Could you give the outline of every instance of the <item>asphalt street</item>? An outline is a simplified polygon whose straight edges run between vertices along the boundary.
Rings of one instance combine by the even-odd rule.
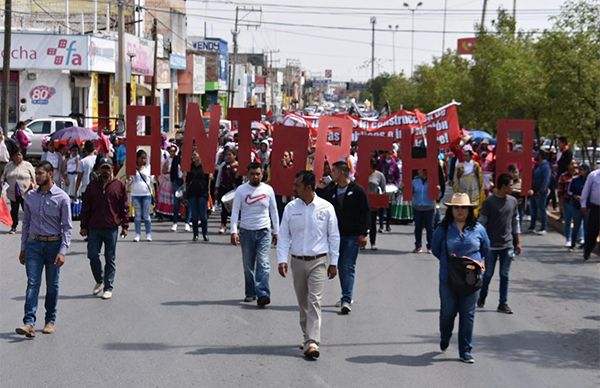
[[[228,237],[217,235],[217,216],[210,217],[210,243],[191,242],[191,233],[169,231],[170,223],[154,223],[153,242],[134,243],[131,236],[117,244],[117,272],[113,300],[105,301],[91,295],[94,283],[77,222],[75,237],[62,272],[56,334],[43,336],[43,299],[38,310],[37,338],[30,340],[13,333],[21,324],[26,284],[25,268],[18,263],[19,235],[4,235],[6,228],[0,225],[0,384],[3,388],[22,387],[475,387],[598,387],[600,380],[600,259],[583,262],[580,252],[573,254],[562,248],[563,238],[557,234],[523,237],[524,253],[513,262],[508,301],[515,315],[497,314],[498,274],[494,277],[486,308],[476,311],[474,345],[475,366],[459,363],[455,332],[446,354],[439,351],[438,320],[438,261],[429,254],[413,254],[413,225],[393,226],[392,232],[378,236],[379,252],[363,251],[359,254],[353,311],[349,316],[340,316],[333,305],[341,294],[338,278],[328,282],[324,299],[321,356],[317,361],[306,361],[297,347],[301,340],[296,302],[291,278],[283,279],[276,272],[275,249],[271,253],[273,266],[271,274],[272,303],[267,309],[258,309],[255,304],[243,303],[243,279],[240,248],[230,246]]]

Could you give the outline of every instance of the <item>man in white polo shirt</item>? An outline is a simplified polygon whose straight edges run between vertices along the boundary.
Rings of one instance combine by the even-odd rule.
[[[269,284],[270,266],[269,253],[271,241],[276,245],[279,226],[279,220],[274,192],[271,186],[261,182],[263,175],[262,166],[258,163],[251,163],[248,167],[248,182],[240,186],[236,189],[231,216],[231,244],[236,246],[241,244],[245,283],[245,302],[256,300],[259,307],[264,307],[270,303],[270,291]],[[241,219],[239,235],[237,226],[238,218]]]
[[[310,171],[302,171],[297,174],[295,182],[295,194],[297,198],[288,204],[283,213],[277,252],[278,263],[278,269],[281,276],[286,277],[288,270],[288,254],[291,250],[291,266],[295,291],[300,309],[300,324],[304,337],[303,348],[305,357],[309,359],[315,359],[319,357],[320,332],[321,322],[321,301],[325,285],[326,278],[333,279],[337,273],[337,264],[339,256],[340,236],[337,220],[334,208],[329,202],[315,195],[315,174]]]

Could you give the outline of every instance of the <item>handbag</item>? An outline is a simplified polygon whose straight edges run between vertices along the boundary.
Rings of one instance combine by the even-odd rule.
[[[483,273],[485,270],[485,265],[474,259],[466,256],[458,256],[454,254],[449,254],[447,242],[447,229],[446,231],[445,246],[447,259],[448,285],[453,291],[462,296],[470,295],[483,287]]]
[[[141,178],[147,186],[149,189],[151,193],[151,202],[152,206],[155,206],[156,204],[155,197],[154,199],[153,191],[151,187],[146,180],[143,174],[138,170],[139,171],[137,171]]]

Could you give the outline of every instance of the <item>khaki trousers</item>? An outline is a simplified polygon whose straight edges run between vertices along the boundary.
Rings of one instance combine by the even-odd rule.
[[[300,324],[304,337],[305,348],[310,343],[320,344],[321,312],[321,302],[327,276],[327,266],[328,258],[325,256],[321,258],[309,261],[291,258],[291,267],[295,291],[300,310]]]

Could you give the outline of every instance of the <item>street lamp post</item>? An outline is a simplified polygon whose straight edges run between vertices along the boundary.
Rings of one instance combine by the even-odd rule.
[[[395,35],[399,28],[399,25],[391,26],[393,25],[388,25],[388,26],[392,33],[392,37],[393,57],[393,74],[396,74],[396,65],[395,46]]]
[[[412,78],[414,63],[414,31],[415,33],[414,24],[414,16],[415,12],[418,8],[419,7],[423,5],[423,3],[422,2],[418,2],[416,6],[412,9],[409,4],[405,2],[403,5],[404,7],[408,8],[412,15],[411,16],[412,20],[411,37],[411,68],[410,75]]]

